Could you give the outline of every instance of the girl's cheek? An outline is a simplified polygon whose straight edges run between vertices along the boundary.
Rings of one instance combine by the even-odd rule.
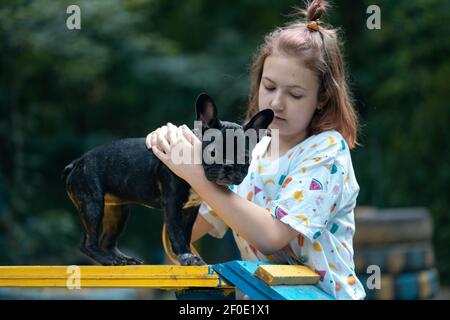
[[[258,101],[259,103],[259,110],[261,111],[267,108],[269,108],[269,104],[267,102],[267,98],[263,95],[259,95]]]
[[[265,96],[262,88],[260,87],[258,94],[258,98],[260,102],[263,102],[265,100]]]

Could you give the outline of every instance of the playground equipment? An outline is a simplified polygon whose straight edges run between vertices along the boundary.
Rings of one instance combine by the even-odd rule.
[[[332,299],[332,297],[313,285],[318,281],[318,276],[312,271],[301,266],[288,266],[257,262],[233,261],[227,263],[210,266],[175,266],[171,265],[151,266],[142,265],[137,266],[0,266],[0,287],[63,287],[70,288],[77,285],[82,288],[97,287],[124,287],[133,288],[142,287],[175,290],[178,299],[210,299],[231,300],[235,299],[235,288],[238,288],[252,299],[268,300],[273,299],[281,300],[318,299]]]
[[[251,299],[266,300],[270,299],[285,300],[300,300],[304,299],[319,300],[334,299],[315,285],[319,280],[319,276],[313,271],[304,266],[278,265],[268,262],[232,261],[215,265],[195,266],[178,266],[178,261],[169,244],[167,235],[163,227],[162,240],[168,258],[176,265],[103,266],[0,266],[0,287],[66,287],[78,285],[82,288],[102,287],[107,288],[156,288],[175,291],[177,299],[207,299],[234,300],[236,288]],[[427,299],[435,296],[439,286],[439,277],[434,265],[433,249],[431,244],[432,228],[431,219],[427,210],[419,208],[379,210],[372,208],[362,208],[355,214],[357,230],[354,243],[355,253],[355,269],[361,282],[366,286],[368,275],[365,271],[369,265],[377,265],[381,270],[381,288],[377,290],[366,290],[368,299]],[[193,245],[191,250],[198,255]]]
[[[305,266],[278,265],[266,262],[233,261],[221,264],[200,266],[179,266],[177,257],[171,249],[164,225],[162,233],[162,242],[167,255],[175,265],[139,265],[117,266],[0,266],[0,287],[41,287],[80,288],[155,288],[169,290],[175,290],[175,294],[178,299],[235,300],[235,289],[237,288],[251,299],[268,300],[272,299],[281,300],[303,300],[307,299],[320,300],[332,300],[333,298],[314,285],[319,281],[320,276]],[[191,245],[192,252],[198,255],[195,247]]]

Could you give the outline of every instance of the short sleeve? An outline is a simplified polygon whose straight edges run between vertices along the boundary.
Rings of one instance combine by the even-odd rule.
[[[213,229],[208,232],[210,235],[218,239],[223,238],[226,233],[228,229],[228,227],[223,221],[215,212],[212,208],[207,205],[205,201],[200,205],[198,213],[207,221],[213,226]]]
[[[287,224],[310,240],[313,241],[320,237],[327,225],[339,208],[342,196],[345,174],[343,168],[336,159],[344,145],[336,137],[324,135],[314,143],[299,149],[292,160],[289,171],[285,176],[278,194],[269,206],[269,211],[274,217]]]

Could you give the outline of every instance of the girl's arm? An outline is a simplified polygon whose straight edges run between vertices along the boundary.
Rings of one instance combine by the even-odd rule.
[[[249,242],[253,246],[262,253],[266,255],[270,255],[286,246],[294,237],[298,236],[299,233],[287,225],[275,218],[265,209],[239,196],[227,188],[218,185],[207,180],[203,170],[199,170],[195,180],[188,181],[201,198],[219,215],[222,220],[238,234]]]
[[[208,233],[213,227],[208,221],[206,221],[201,214],[198,214],[192,230],[191,243],[194,243]]]
[[[187,127],[179,128],[169,124],[149,134],[146,141],[147,145],[154,153],[170,170],[190,184],[200,197],[219,215],[222,220],[238,234],[245,239],[254,247],[265,255],[270,255],[283,248],[299,233],[287,225],[273,217],[267,210],[241,197],[225,187],[216,184],[207,180],[202,165],[193,163],[176,163],[172,161],[174,150],[180,145],[183,151],[194,154],[198,152],[201,158],[201,141]]]

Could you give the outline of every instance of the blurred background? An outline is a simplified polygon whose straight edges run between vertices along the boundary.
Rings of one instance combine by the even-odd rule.
[[[43,0],[2,0],[0,4],[0,265],[80,265],[93,263],[78,251],[81,238],[81,225],[74,207],[67,196],[60,175],[65,165],[91,148],[118,138],[143,136],[169,121],[175,124],[191,124],[194,119],[194,101],[199,92],[207,92],[217,101],[221,118],[243,122],[249,91],[248,69],[256,50],[266,33],[288,21],[293,6],[302,6],[301,1],[252,1],[96,0],[61,1]],[[437,268],[441,288],[450,285],[450,205],[448,184],[450,180],[450,106],[448,100],[450,77],[450,1],[416,0],[395,2],[382,0],[376,2],[343,0],[335,3],[324,20],[341,29],[350,85],[361,120],[360,145],[352,153],[355,170],[361,189],[357,205],[373,210],[402,207],[396,211],[409,212],[408,207],[421,207],[424,213],[404,218],[431,224],[432,230],[417,239],[397,238],[402,247],[418,247],[407,243],[425,244],[434,256],[419,268]],[[123,251],[144,259],[147,264],[166,264],[161,243],[162,214],[158,211],[136,206],[121,241]],[[223,262],[238,257],[230,235],[221,240],[205,237],[197,246],[209,263]],[[374,3],[381,8],[381,30],[368,30],[366,8]],[[81,9],[81,30],[67,30],[67,6],[77,4]],[[3,291],[3,297],[20,297],[18,291]],[[384,255],[394,243],[380,243]],[[361,239],[362,250],[375,244]],[[127,290],[117,293],[120,298],[134,293]],[[156,297],[157,293],[141,292],[144,297]],[[36,292],[28,297],[46,296]],[[106,297],[112,298],[113,293],[105,292]]]

